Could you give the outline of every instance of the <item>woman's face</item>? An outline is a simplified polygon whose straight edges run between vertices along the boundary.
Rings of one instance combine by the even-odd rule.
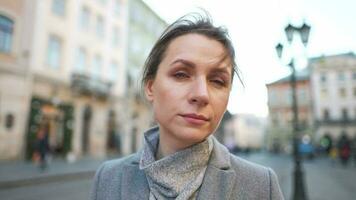
[[[147,99],[153,104],[154,116],[159,125],[161,137],[168,138],[173,141],[188,145],[194,144],[204,140],[208,136],[215,131],[226,109],[229,97],[231,86],[232,68],[230,60],[223,45],[217,41],[200,34],[195,34],[191,33],[176,38],[171,42],[166,51],[163,59],[158,68],[157,73],[154,79],[147,82],[145,86],[145,91]]]

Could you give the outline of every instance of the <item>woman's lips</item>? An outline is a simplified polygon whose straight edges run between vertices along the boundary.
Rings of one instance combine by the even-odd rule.
[[[208,118],[202,115],[200,115],[192,113],[193,114],[183,114],[179,116],[182,116],[185,120],[185,121],[189,123],[189,124],[198,125],[202,125],[208,122],[209,120]]]

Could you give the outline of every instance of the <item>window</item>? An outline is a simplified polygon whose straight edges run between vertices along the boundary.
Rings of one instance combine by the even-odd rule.
[[[289,89],[287,91],[286,89],[285,96],[286,94],[285,100],[286,100],[284,105],[292,105],[293,100],[292,91],[293,90]]]
[[[329,109],[328,111],[328,109],[324,109],[323,112],[323,119],[326,121],[330,119]]]
[[[339,96],[343,98],[347,97],[346,96],[346,89],[344,88],[340,88],[339,91]]]
[[[15,119],[14,115],[10,113],[8,113],[5,118],[5,126],[7,129],[11,129],[14,125]]]
[[[119,29],[118,27],[114,27],[113,29],[112,38],[112,43],[113,47],[118,47],[119,45],[119,36],[120,32],[119,34]]]
[[[65,0],[53,0],[52,3],[52,12],[56,14],[56,15],[63,16],[64,16],[65,12]]]
[[[341,81],[345,81],[345,73],[343,72],[339,72],[338,75],[338,80]]]
[[[82,72],[84,72],[85,71],[87,56],[86,52],[84,48],[79,48],[77,52],[75,64],[75,71]]]
[[[58,69],[60,65],[61,49],[61,43],[60,39],[56,36],[51,35],[49,38],[48,44],[47,61],[48,64],[51,68]]]
[[[100,78],[101,73],[102,61],[101,56],[97,55],[98,56],[95,56],[93,64],[92,73],[93,78],[98,79]]]
[[[80,26],[83,30],[87,30],[89,29],[90,19],[90,11],[87,7],[83,7],[81,10],[80,19],[79,18]]]
[[[114,0],[114,4],[113,8],[115,15],[119,16],[120,14],[120,0]]]
[[[353,72],[353,76],[352,74],[353,77],[353,80],[356,81],[356,72]]]
[[[99,3],[105,5],[107,2],[107,0],[98,0]]]
[[[0,52],[11,52],[13,33],[13,26],[14,24],[12,20],[4,16],[0,15]]]
[[[118,64],[116,62],[112,62],[109,69],[109,77],[110,81],[115,82],[116,82],[116,80],[118,76]]]
[[[344,120],[348,120],[348,112],[346,108],[343,108],[342,111],[342,119]]]
[[[277,95],[275,90],[271,89],[268,91],[268,100],[270,105],[274,105],[278,104],[275,102],[278,100]]]
[[[321,88],[321,97],[322,99],[326,99],[328,96],[328,92],[327,88],[323,88],[322,90]]]
[[[104,20],[102,16],[97,16],[97,21],[96,28],[97,36],[102,38],[103,36],[104,38]]]
[[[300,102],[301,103],[306,103],[307,101],[306,94],[306,90],[304,89],[300,89],[297,91],[298,95],[298,99]]]
[[[322,73],[320,77],[320,81],[323,83],[325,83],[327,81],[327,77],[325,73]]]

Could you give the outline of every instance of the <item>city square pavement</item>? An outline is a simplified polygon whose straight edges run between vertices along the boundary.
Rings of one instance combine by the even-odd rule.
[[[309,200],[351,200],[356,199],[356,186],[355,182],[356,178],[356,167],[354,163],[349,163],[349,166],[345,167],[338,163],[334,164],[326,157],[309,160],[304,160],[303,164],[305,189]],[[289,155],[275,155],[267,153],[259,153],[250,155],[242,154],[241,156],[248,160],[270,167],[276,172],[281,186],[282,191],[286,199],[291,199],[292,195],[293,167],[293,158]]]
[[[51,160],[48,165],[46,169],[42,170],[35,164],[31,162],[19,161],[0,161],[0,190],[4,190],[4,189],[45,183],[58,181],[59,180],[71,180],[84,178],[89,177],[91,178],[94,174],[99,165],[105,160],[103,159],[96,159],[89,157],[84,157],[79,160],[71,162],[59,158]]]
[[[20,162],[4,162],[0,163],[0,196],[2,200],[19,200],[23,199],[30,200],[47,199],[45,200],[74,199],[72,200],[88,199],[92,180],[95,170],[103,160],[99,159],[85,158],[73,163],[69,163],[63,160],[53,160],[48,170],[41,172],[38,167],[30,163]],[[345,168],[339,164],[334,165],[326,158],[319,158],[312,160],[308,160],[303,163],[305,174],[306,191],[310,200],[350,200],[355,199],[356,193],[356,184],[354,184],[356,177],[356,168],[353,164]],[[286,199],[291,199],[292,189],[292,179],[293,165],[292,158],[287,155],[275,155],[267,153],[252,153],[250,154],[240,154],[238,155],[248,160],[268,166],[275,170],[278,176],[282,191]]]

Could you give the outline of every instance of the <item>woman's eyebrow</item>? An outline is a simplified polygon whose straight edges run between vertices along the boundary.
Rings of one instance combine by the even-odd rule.
[[[196,67],[196,64],[190,61],[182,59],[177,59],[170,64],[173,65],[177,63],[180,63],[184,65],[189,67],[194,68]]]
[[[230,68],[226,67],[222,67],[224,68],[217,68],[210,70],[213,72],[211,73],[224,74],[231,75],[230,71],[228,69]]]
[[[191,68],[195,68],[196,66],[196,64],[195,63],[188,60],[182,59],[181,58],[174,60],[171,64],[171,65],[178,64],[178,63],[183,64],[183,65]],[[229,66],[223,66],[225,67],[221,67],[212,69],[213,74],[214,73],[223,74],[231,75],[231,72],[227,69],[229,69]],[[219,64],[223,61],[220,61],[215,64]]]

